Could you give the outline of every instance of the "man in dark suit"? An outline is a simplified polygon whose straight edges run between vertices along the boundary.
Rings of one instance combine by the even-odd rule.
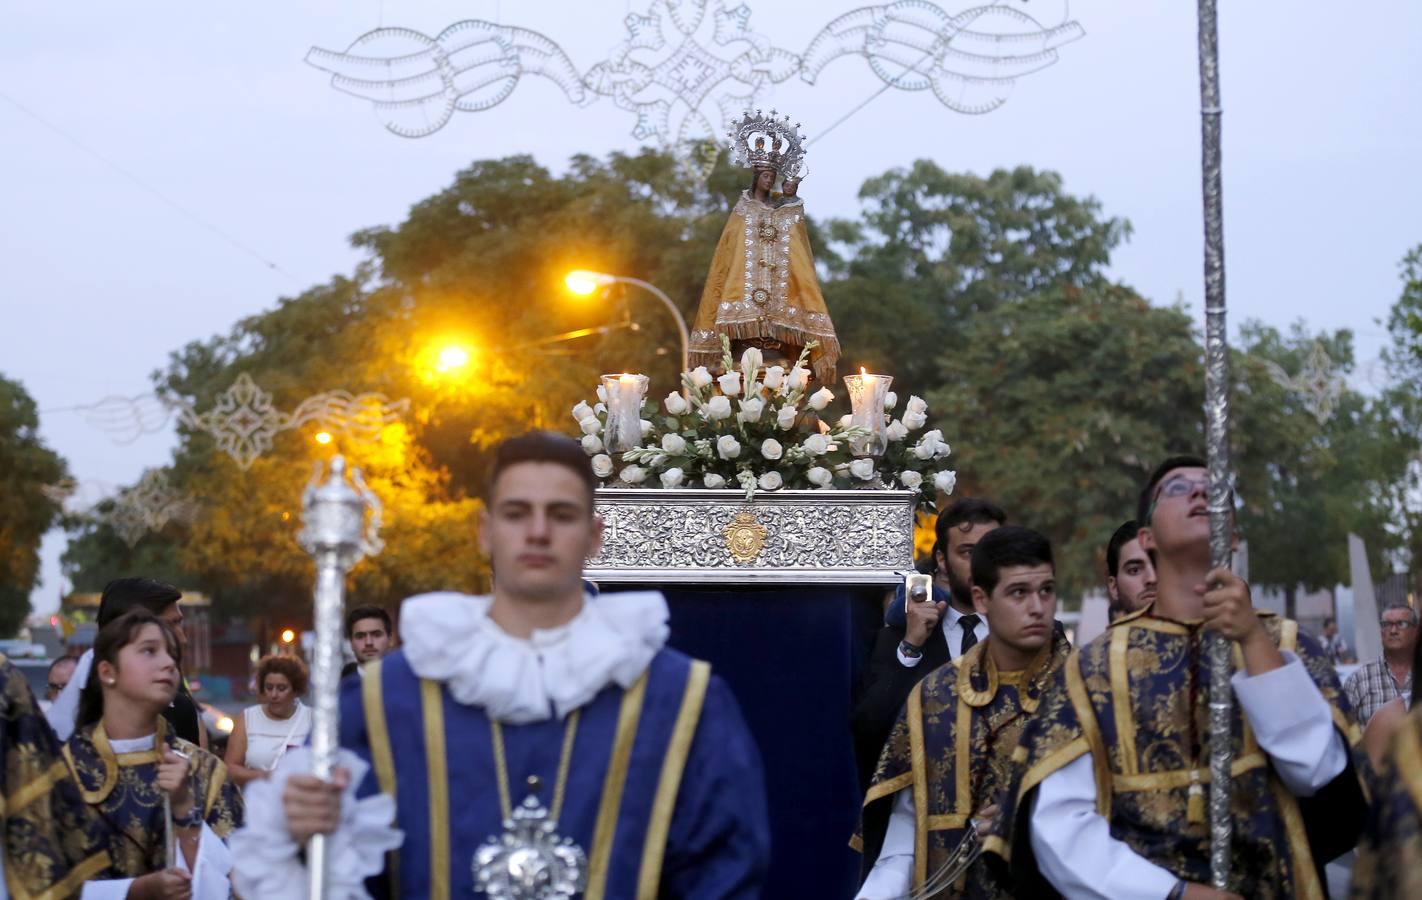
[[[915,601],[911,598],[894,600],[904,606],[903,624],[897,624],[893,609],[880,632],[857,690],[851,723],[861,783],[866,786],[896,717],[915,684],[938,666],[956,659],[987,635],[987,624],[974,610],[971,593],[971,554],[981,536],[1007,523],[1004,510],[987,501],[963,497],[944,510],[936,521],[935,563],[948,584],[948,600]]]
[[[345,621],[345,632],[356,660],[342,667],[342,678],[359,671],[362,664],[382,657],[395,648],[395,641],[391,617],[385,609],[377,606],[358,606],[348,611]]]

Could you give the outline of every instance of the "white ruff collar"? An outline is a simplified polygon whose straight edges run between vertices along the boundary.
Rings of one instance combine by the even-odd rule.
[[[563,717],[589,702],[611,682],[627,689],[645,670],[668,637],[668,607],[659,592],[634,592],[584,598],[583,609],[567,625],[547,630],[535,630],[528,641],[508,635],[488,617],[492,597],[438,591],[409,598],[402,604],[399,627],[406,657],[418,677],[446,683],[454,699],[463,704],[483,707],[492,719],[513,725]]]

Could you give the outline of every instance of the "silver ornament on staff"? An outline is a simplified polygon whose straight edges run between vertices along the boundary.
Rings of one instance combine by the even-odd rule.
[[[1206,312],[1205,353],[1207,462],[1208,466],[1211,564],[1216,568],[1229,566],[1232,549],[1232,516],[1230,480],[1228,352],[1225,296],[1218,33],[1215,0],[1198,0],[1199,59],[1202,126],[1202,179],[1204,218],[1204,273]],[[1233,754],[1232,737],[1232,649],[1226,636],[1215,633],[1208,635],[1210,788],[1209,807],[1211,882],[1216,889],[1226,890],[1229,882],[1232,831],[1230,778]]]
[[[322,467],[319,463],[303,495],[303,529],[298,537],[301,546],[315,559],[316,573],[313,608],[315,639],[310,668],[313,721],[311,735],[313,775],[330,780],[336,763],[339,744],[339,685],[342,662],[344,587],[345,575],[362,557],[379,553],[380,504],[364,483],[358,470],[353,470],[348,483],[344,459],[337,455],[330,464],[330,477],[321,484]],[[328,861],[324,835],[313,835],[306,850],[310,876],[309,895],[314,900],[325,897]]]

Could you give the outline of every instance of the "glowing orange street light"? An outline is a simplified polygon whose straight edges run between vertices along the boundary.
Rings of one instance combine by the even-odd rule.
[[[565,285],[570,292],[579,296],[589,296],[601,288],[613,283],[608,276],[598,273],[582,270],[575,270],[568,273],[565,278]]]
[[[450,345],[439,351],[437,358],[436,370],[441,373],[445,373],[462,368],[468,364],[470,359],[470,353],[466,348],[456,345]]]
[[[328,445],[333,441],[333,436],[327,431],[321,431],[314,436],[314,440],[319,444],[324,445]]]
[[[294,631],[288,628],[283,630],[281,633],[281,641],[285,644],[290,644],[294,642],[296,636]]]

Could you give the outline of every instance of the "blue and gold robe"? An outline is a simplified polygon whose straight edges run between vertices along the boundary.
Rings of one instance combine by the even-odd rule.
[[[588,856],[587,900],[638,898],[755,898],[768,863],[769,830],[758,754],[728,688],[703,663],[662,648],[639,679],[625,691],[611,684],[580,710],[557,833],[576,842]],[[494,757],[490,722],[483,708],[456,702],[443,682],[419,679],[402,652],[397,650],[341,684],[341,744],[372,764],[360,795],[381,791],[394,797],[404,844],[388,859],[382,885],[370,885],[373,895],[415,900],[472,896],[474,889],[473,856],[486,839],[502,833],[499,775]],[[503,725],[508,786],[514,807],[522,801],[530,775],[547,787],[538,799],[547,807],[556,781],[566,722],[552,719],[523,725]]]
[[[84,801],[97,815],[112,865],[107,878],[135,878],[165,868],[167,831],[163,795],[157,784],[157,768],[161,758],[158,747],[166,746],[189,756],[193,798],[209,828],[219,837],[224,839],[243,822],[242,798],[236,786],[227,779],[225,764],[211,753],[170,733],[165,719],[157,717],[154,749],[130,753],[115,753],[101,722],[79,729],[64,746],[64,755]]]
[[[1359,843],[1350,896],[1355,900],[1399,900],[1422,897],[1422,707],[1408,715],[1393,738],[1378,772],[1376,793],[1363,839]]]
[[[1025,671],[999,673],[983,641],[955,662],[939,667],[915,686],[888,739],[864,802],[863,818],[852,846],[864,852],[866,875],[880,852],[894,795],[904,788],[912,789],[916,819],[913,888],[919,891],[966,837],[972,815],[995,802],[1012,773],[1012,756],[1024,727],[1037,709],[1041,696],[1072,650],[1059,627],[1052,640]],[[1005,882],[979,859],[953,884],[932,896],[946,900],[966,898],[1010,899]]]
[[[1022,737],[1021,761],[1003,798],[998,830],[985,841],[985,851],[1011,862],[1020,893],[1053,896],[1034,868],[1028,831],[1032,792],[1046,777],[1090,753],[1095,773],[1098,813],[1109,821],[1112,836],[1128,845],[1135,853],[1186,881],[1209,883],[1209,834],[1204,802],[1208,793],[1208,717],[1209,671],[1200,622],[1184,623],[1151,616],[1150,607],[1116,621],[1101,637],[1072,653]],[[1323,862],[1350,848],[1356,839],[1365,803],[1361,776],[1351,757],[1343,773],[1311,799],[1296,799],[1277,776],[1237,703],[1233,713],[1233,777],[1230,797],[1234,818],[1230,891],[1252,898],[1312,898],[1324,896],[1320,874]],[[1297,623],[1266,612],[1257,613],[1279,649],[1296,654],[1332,709],[1334,724],[1354,751],[1361,737],[1332,666],[1313,639],[1299,633]],[[1193,780],[1203,786],[1192,817],[1188,793]],[[1242,652],[1234,647],[1235,671],[1243,668]]]
[[[9,896],[15,900],[38,898],[66,898],[78,895],[84,881],[98,876],[110,866],[105,840],[96,817],[84,803],[66,765],[58,740],[40,710],[23,674],[0,653],[0,763],[3,767],[4,876]]]

